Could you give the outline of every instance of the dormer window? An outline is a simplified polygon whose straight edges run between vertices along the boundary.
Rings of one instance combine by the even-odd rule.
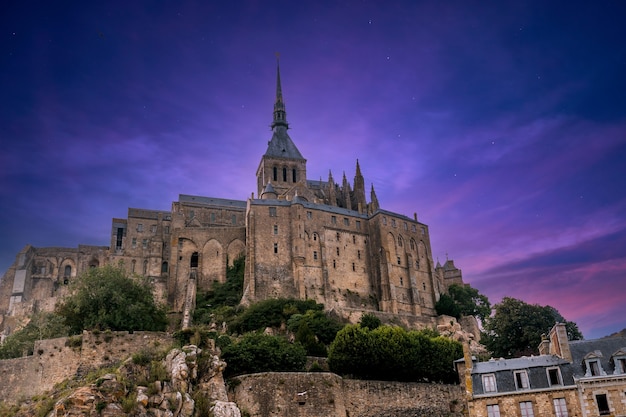
[[[528,389],[530,388],[529,383],[528,375],[526,370],[521,370],[523,371],[516,371],[514,372],[516,388],[518,390],[523,390]]]
[[[547,368],[546,373],[547,371],[548,381],[550,386],[561,385],[562,385],[562,380],[560,370],[558,367],[553,367],[551,368]]]
[[[487,375],[482,375],[482,380],[484,394],[485,393],[497,392],[497,388],[496,383],[495,374],[485,374]]]
[[[601,364],[601,360],[603,356],[601,351],[597,350],[587,354],[583,359],[585,367],[585,377],[598,376],[605,376],[606,374]]]
[[[614,364],[614,375],[622,374],[626,374],[626,348],[622,348],[616,352],[612,356],[612,361]]]

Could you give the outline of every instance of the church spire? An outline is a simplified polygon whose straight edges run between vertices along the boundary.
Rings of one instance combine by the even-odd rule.
[[[373,183],[372,182],[371,191],[371,196],[370,211],[373,213],[378,210],[380,209],[379,201],[375,192]]]
[[[276,93],[276,98],[274,106],[273,117],[273,121],[270,127],[273,129],[277,126],[283,126],[288,128],[288,124],[286,120],[286,112],[285,105],[283,100],[281,83],[280,76],[279,56],[277,52],[276,56],[277,58],[277,70]]]
[[[354,180],[354,193],[355,201],[357,206],[356,209],[360,212],[364,212],[367,206],[365,192],[365,187],[363,175],[362,175],[358,159],[357,158],[356,165],[356,172]]]

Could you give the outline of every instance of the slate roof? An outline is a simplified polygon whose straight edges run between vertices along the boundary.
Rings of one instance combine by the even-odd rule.
[[[305,160],[287,133],[287,128],[284,126],[278,126],[274,128],[272,139],[268,143],[268,147],[264,156],[273,157],[294,159]]]
[[[613,338],[609,337],[600,339],[588,340],[570,341],[569,344],[576,377],[582,377],[585,373],[585,368],[583,365],[585,356],[592,352],[600,353],[602,357],[599,357],[600,363],[604,371],[608,374],[612,374],[614,370],[614,366],[611,362],[611,356],[621,349],[626,351],[626,338],[622,337]]]
[[[238,208],[245,209],[247,205],[247,201],[225,199],[209,197],[196,196],[181,194],[179,196],[179,202],[189,203],[193,203],[203,205],[219,206],[233,208]]]
[[[541,367],[556,366],[562,364],[570,363],[569,362],[555,355],[541,355],[537,356],[524,357],[516,358],[491,360],[484,362],[475,363],[473,368],[472,373],[481,373],[479,374],[491,373],[504,370],[509,370],[526,369],[534,367]]]

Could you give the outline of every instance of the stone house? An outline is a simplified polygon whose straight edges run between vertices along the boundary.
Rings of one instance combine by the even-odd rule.
[[[372,183],[368,195],[358,159],[352,184],[344,174],[340,185],[329,171],[328,181],[307,179],[306,161],[289,135],[279,67],[277,67],[276,92],[271,128],[272,136],[256,170],[257,190],[248,199],[236,200],[182,194],[171,206],[171,211],[129,208],[127,218],[113,218],[109,246],[80,246],[76,249],[24,247],[0,283],[0,331],[15,322],[11,318],[38,309],[51,309],[57,297],[65,293],[69,282],[88,267],[107,264],[121,264],[130,273],[150,277],[157,299],[168,304],[171,312],[181,316],[183,327],[190,324],[196,292],[209,289],[214,282],[225,282],[227,266],[240,256],[245,255],[245,277],[243,303],[247,304],[268,298],[289,297],[313,299],[353,322],[365,311],[392,316],[413,327],[433,327],[436,323],[435,303],[451,283],[463,283],[461,272],[450,259],[443,265],[433,263],[429,228],[414,215],[410,217],[381,208]]]
[[[565,417],[626,416],[626,338],[608,338],[592,340],[568,341],[564,323],[557,323],[539,347],[540,355],[508,359],[494,359],[484,362],[476,362],[467,351],[464,359],[456,361],[457,369],[466,389],[467,410],[470,417],[491,417],[510,416],[531,417],[546,416]]]

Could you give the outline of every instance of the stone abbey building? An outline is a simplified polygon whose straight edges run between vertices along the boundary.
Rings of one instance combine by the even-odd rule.
[[[431,325],[436,315],[434,307],[440,295],[451,283],[462,283],[461,271],[449,260],[442,266],[433,262],[428,226],[411,217],[385,210],[380,205],[372,184],[368,194],[358,161],[353,183],[344,176],[339,184],[330,173],[327,181],[307,179],[306,160],[288,134],[288,125],[281,87],[280,71],[277,67],[277,82],[272,125],[272,136],[256,170],[257,190],[246,200],[232,200],[181,194],[169,211],[130,208],[126,219],[112,219],[110,247],[80,246],[76,248],[35,248],[28,245],[20,252],[0,283],[0,312],[5,333],[13,318],[37,310],[51,310],[58,297],[67,292],[67,284],[85,269],[106,264],[122,264],[129,272],[150,277],[154,283],[156,298],[168,303],[171,313],[182,315],[183,325],[188,325],[194,306],[196,292],[209,289],[214,281],[225,282],[227,266],[240,256],[245,255],[245,282],[242,303],[247,304],[268,298],[289,297],[313,299],[346,318],[356,320],[365,311],[391,314],[413,324]]]

